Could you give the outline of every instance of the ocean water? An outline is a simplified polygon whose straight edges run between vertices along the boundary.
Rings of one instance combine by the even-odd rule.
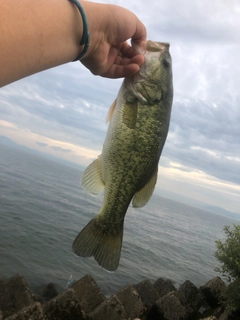
[[[93,258],[80,258],[74,255],[71,250],[72,242],[78,233],[99,210],[102,202],[102,195],[95,197],[88,194],[80,185],[81,171],[29,153],[0,144],[0,278],[6,279],[17,273],[23,274],[33,292],[39,286],[45,283],[54,282],[60,291],[65,288],[70,277],[75,281],[87,274],[91,274],[105,295],[109,296],[124,286],[129,283],[137,283],[147,278],[154,281],[161,277],[171,279],[177,287],[187,279],[199,287],[218,274],[213,271],[219,262],[214,258],[215,240],[225,237],[222,230],[225,225],[231,225],[234,220],[189,206],[158,196],[154,195],[146,206],[140,209],[129,208],[125,221],[125,225],[121,258],[119,267],[116,272],[110,273],[99,267]]]

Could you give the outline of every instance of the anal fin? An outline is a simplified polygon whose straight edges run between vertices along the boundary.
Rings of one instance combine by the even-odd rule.
[[[151,197],[155,187],[157,181],[158,165],[154,173],[149,180],[145,185],[143,188],[136,192],[133,198],[132,202],[132,206],[136,208],[142,207],[148,202]]]

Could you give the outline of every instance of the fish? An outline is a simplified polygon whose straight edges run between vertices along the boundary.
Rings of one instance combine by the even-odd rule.
[[[107,117],[109,124],[107,134],[103,145],[102,152],[85,170],[82,176],[82,186],[93,195],[97,195],[104,189],[103,203],[99,212],[82,230],[73,242],[72,249],[77,256],[84,257],[89,257],[93,256],[100,266],[109,271],[114,271],[118,268],[121,252],[125,216],[131,201],[134,208],[144,207],[151,197],[157,181],[159,159],[167,137],[169,127],[173,97],[172,68],[172,62],[169,50],[169,43],[148,40],[144,49],[136,47],[136,51],[144,55],[144,62],[137,73],[124,79],[116,99],[110,108]]]

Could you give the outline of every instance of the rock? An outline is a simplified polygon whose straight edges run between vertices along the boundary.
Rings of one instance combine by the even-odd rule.
[[[69,289],[63,292],[63,294],[59,294],[58,296],[47,302],[43,305],[43,310],[47,320],[84,320],[86,319],[85,315],[73,289]]]
[[[117,295],[113,295],[113,296],[106,300],[93,311],[88,315],[88,320],[115,320],[126,320],[127,316],[124,307],[116,296]]]
[[[141,298],[135,288],[130,284],[125,287],[116,293],[116,295],[119,300],[122,304],[126,312],[128,319],[132,320],[134,318],[142,316],[144,312],[146,309]]]
[[[213,310],[212,315],[216,317],[217,319],[223,314],[225,309],[223,305],[221,305],[219,306]]]
[[[30,320],[28,319],[35,320],[46,320],[45,316],[44,316],[42,308],[40,303],[37,302],[28,307],[24,308],[16,314],[12,315],[9,317],[4,320]]]
[[[103,302],[107,299],[106,298],[97,285],[95,281],[90,275],[86,275],[78,281],[73,284],[70,288],[74,290],[75,294],[75,296],[79,301],[81,308],[86,312],[84,313],[89,313],[95,309],[97,307]]]
[[[240,318],[240,314],[230,310],[223,310],[221,314],[218,318],[218,320],[239,320]]]
[[[214,308],[221,302],[223,294],[227,287],[220,277],[215,277],[206,283],[204,286],[200,287],[200,289],[203,293],[207,302],[210,306],[210,307]]]
[[[160,297],[161,297],[172,291],[176,291],[176,289],[171,281],[172,280],[167,279],[165,280],[161,278],[159,278],[153,285],[157,292],[159,296]]]
[[[190,315],[186,309],[182,304],[179,299],[176,292],[169,292],[169,293],[160,298],[152,307],[148,315],[148,319],[155,320],[183,320],[190,319]]]
[[[40,301],[43,302],[49,301],[51,299],[57,296],[58,294],[57,290],[56,289],[54,284],[53,283],[49,283],[45,285],[43,285],[37,289],[37,296],[40,297]]]
[[[211,308],[207,303],[207,302],[205,303],[200,307],[198,311],[199,311],[199,315],[200,314],[203,316],[207,314],[209,314],[209,311],[210,313],[212,309]]]
[[[182,292],[178,292],[174,294],[177,296],[175,297],[177,297],[183,306],[184,307],[187,318],[188,319],[192,319],[197,315],[202,315],[195,310],[191,304],[187,302],[186,298]]]
[[[27,307],[33,303],[34,301],[31,293],[25,280],[23,276],[16,274],[16,275],[5,281],[1,281],[0,286],[0,309],[2,312],[3,319],[17,312],[22,309],[22,308]]]
[[[205,297],[201,290],[198,289],[193,283],[188,280],[181,285],[178,291],[181,295],[181,302],[184,304],[190,304],[192,308],[196,311],[200,311],[199,310],[203,304],[206,310],[206,304]]]
[[[237,311],[233,312],[225,310],[223,298],[227,288],[223,281],[218,277],[214,278],[198,289],[194,284],[187,280],[181,285],[178,292],[171,281],[160,278],[153,285],[149,280],[145,280],[135,285],[129,284],[107,300],[92,277],[88,274],[72,285],[69,289],[58,295],[55,286],[51,283],[43,286],[38,290],[38,294],[34,297],[31,293],[24,278],[20,275],[16,275],[8,280],[0,280],[0,320],[109,320],[138,320],[142,319],[157,320],[190,320],[194,319],[215,320],[240,320],[240,317]],[[41,305],[39,302],[46,302]]]
[[[143,281],[136,285],[134,285],[135,290],[136,289],[142,300],[147,309],[150,309],[153,304],[159,299],[159,296],[156,290],[149,280],[147,279]]]

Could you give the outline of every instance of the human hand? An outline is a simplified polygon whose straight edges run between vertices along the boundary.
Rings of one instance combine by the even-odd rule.
[[[15,1],[6,1],[2,0],[0,14],[1,28],[7,32],[0,32],[1,51],[0,56],[0,87],[35,73],[72,61],[80,52],[79,42],[83,32],[82,19],[75,5],[66,0],[54,0],[42,1],[22,0],[20,5],[15,5]],[[90,42],[88,50],[81,61],[93,74],[111,78],[116,78],[130,76],[139,70],[139,66],[143,63],[144,57],[136,52],[126,41],[131,38],[133,42],[144,48],[146,37],[146,31],[144,26],[134,14],[126,9],[113,5],[103,4],[80,0],[87,16],[90,34]],[[54,16],[49,14],[54,11]]]
[[[82,1],[82,4],[86,13],[88,20],[90,35],[90,43],[88,51],[80,61],[85,66],[94,74],[110,78],[117,78],[129,76],[137,72],[140,66],[144,61],[143,55],[137,53],[134,48],[127,43],[127,40],[131,38],[133,43],[143,48],[146,40],[146,31],[145,27],[135,15],[130,11],[124,8],[114,5],[100,4]]]

